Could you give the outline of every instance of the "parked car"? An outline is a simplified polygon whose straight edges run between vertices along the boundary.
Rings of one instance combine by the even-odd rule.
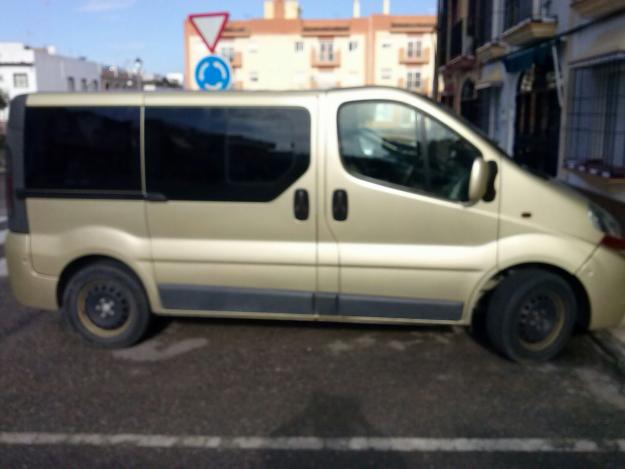
[[[398,89],[369,87],[328,91],[125,94],[34,94],[13,99],[8,132],[9,166],[8,177],[9,229],[6,252],[12,290],[21,303],[38,309],[61,310],[71,324],[88,342],[105,347],[127,347],[142,339],[153,315],[315,320],[370,323],[471,325],[477,306],[485,306],[488,335],[499,352],[516,361],[547,360],[562,350],[575,327],[595,329],[625,325],[625,239],[612,216],[568,188],[523,170],[478,132],[428,99]]]

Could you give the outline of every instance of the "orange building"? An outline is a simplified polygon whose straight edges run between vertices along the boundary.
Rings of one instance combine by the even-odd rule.
[[[215,53],[229,60],[233,71],[233,88],[250,90],[309,89],[371,85],[396,86],[431,95],[433,86],[436,37],[436,16],[394,16],[389,14],[390,0],[384,0],[384,13],[361,18],[359,0],[354,0],[353,18],[330,20],[301,20],[298,0],[265,0],[263,19],[229,21]],[[189,89],[198,89],[193,77],[196,63],[210,53],[188,20],[184,24],[185,58],[185,86]]]

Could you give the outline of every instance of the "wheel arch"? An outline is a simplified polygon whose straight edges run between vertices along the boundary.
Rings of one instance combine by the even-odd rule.
[[[114,264],[136,279],[143,289],[144,293],[149,302],[149,296],[144,282],[134,269],[133,269],[126,263],[118,258],[107,255],[85,255],[77,258],[68,263],[62,270],[57,283],[56,294],[57,304],[60,309],[63,305],[63,295],[68,283],[76,273],[90,265],[100,262],[109,262]]]
[[[495,273],[488,276],[479,289],[477,297],[472,303],[469,321],[473,325],[480,314],[484,312],[484,308],[488,302],[490,295],[497,287],[502,280],[513,273],[520,270],[531,269],[540,269],[557,275],[567,282],[574,292],[578,307],[578,314],[576,320],[576,326],[582,330],[587,330],[589,326],[591,317],[591,311],[590,298],[586,289],[582,283],[576,276],[565,269],[552,264],[540,262],[528,262],[507,267]]]

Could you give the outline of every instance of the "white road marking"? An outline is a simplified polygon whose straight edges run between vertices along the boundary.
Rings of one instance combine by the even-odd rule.
[[[50,445],[123,446],[162,448],[189,448],[249,450],[322,451],[322,450],[355,452],[362,451],[415,452],[505,452],[604,453],[625,452],[625,438],[617,439],[584,439],[496,438],[492,439],[474,438],[411,438],[365,437],[329,438],[309,437],[236,437],[130,434],[75,433],[9,432],[0,432],[0,445]]]
[[[0,258],[0,278],[9,276],[8,275],[8,272],[6,258]]]

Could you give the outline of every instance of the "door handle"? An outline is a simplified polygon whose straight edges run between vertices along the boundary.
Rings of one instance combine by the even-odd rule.
[[[296,219],[301,220],[307,220],[309,216],[309,199],[307,190],[303,189],[297,189],[294,194],[294,215]]]
[[[347,191],[340,189],[334,190],[333,197],[332,205],[333,215],[334,219],[338,221],[346,221],[348,214],[348,200]]]

